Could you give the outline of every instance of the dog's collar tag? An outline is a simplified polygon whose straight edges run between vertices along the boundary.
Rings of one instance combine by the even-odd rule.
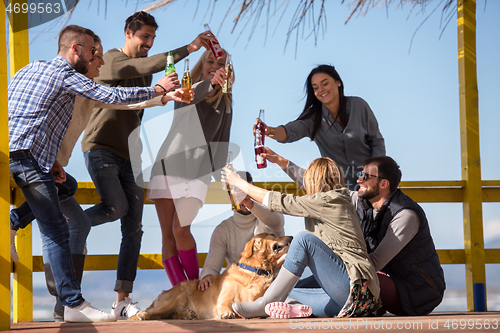
[[[270,276],[270,274],[268,271],[260,269],[258,269],[254,267],[246,265],[242,263],[237,264],[238,267],[248,270],[255,273],[259,275],[268,276]]]

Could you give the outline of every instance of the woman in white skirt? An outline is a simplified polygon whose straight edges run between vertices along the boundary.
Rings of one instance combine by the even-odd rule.
[[[190,226],[204,202],[212,174],[220,176],[220,169],[225,165],[228,148],[232,115],[232,95],[221,91],[227,77],[225,67],[227,52],[216,60],[209,49],[202,56],[191,72],[195,98],[188,104],[176,102],[173,123],[165,141],[160,149],[153,168],[148,189],[148,199],[154,202],[162,232],[162,261],[169,280],[173,286],[187,279],[191,280],[199,278],[199,265],[195,239],[191,233]]]

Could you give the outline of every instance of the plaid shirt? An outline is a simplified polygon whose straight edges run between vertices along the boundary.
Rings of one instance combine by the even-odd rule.
[[[34,61],[17,72],[13,77],[8,88],[8,99],[9,151],[25,150],[29,149],[43,171],[49,172],[54,162],[72,116],[75,94],[89,99],[111,104],[129,104],[141,102],[154,97],[156,93],[152,87],[130,88],[114,88],[100,85],[74,70],[70,63],[64,57],[58,56],[50,61]]]

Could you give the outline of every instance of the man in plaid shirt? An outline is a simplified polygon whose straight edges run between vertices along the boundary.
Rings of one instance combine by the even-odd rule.
[[[124,88],[113,88],[97,84],[83,75],[88,71],[89,62],[93,59],[96,51],[94,44],[94,34],[91,30],[74,25],[70,25],[62,29],[59,36],[57,57],[49,61],[36,61],[25,66],[13,76],[8,89],[9,137],[10,167],[17,185],[22,191],[38,222],[43,244],[47,251],[60,300],[65,306],[65,322],[85,322],[116,321],[116,317],[105,313],[91,306],[82,296],[79,284],[75,276],[69,245],[69,233],[66,220],[60,209],[54,177],[64,181],[64,171],[56,159],[62,141],[72,116],[75,94],[92,100],[116,104],[130,104],[144,101],[176,88],[166,77],[161,79],[156,87]]]

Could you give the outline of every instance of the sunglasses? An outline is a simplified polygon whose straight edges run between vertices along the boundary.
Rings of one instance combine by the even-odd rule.
[[[373,175],[363,172],[359,172],[358,174],[358,178],[362,178],[363,181],[367,181],[370,177],[382,179],[386,179],[384,178],[379,176]]]
[[[95,56],[96,52],[97,54],[97,49],[94,47],[92,47],[91,50],[92,56]],[[75,44],[81,46],[83,47],[83,45],[81,44]]]

